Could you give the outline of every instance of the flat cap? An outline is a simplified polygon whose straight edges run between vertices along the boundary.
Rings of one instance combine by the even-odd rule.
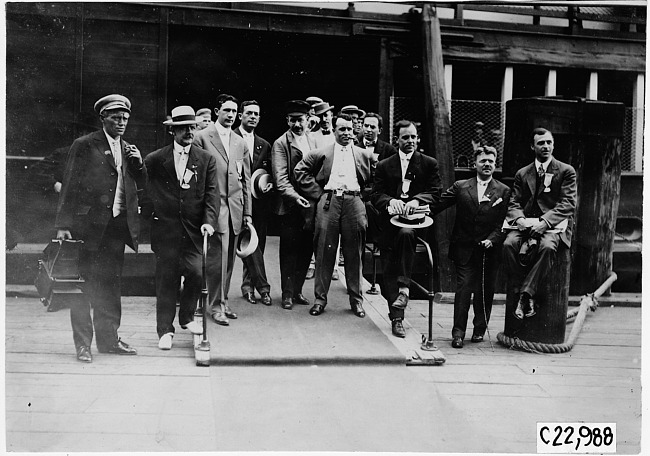
[[[287,115],[299,115],[308,114],[311,107],[308,102],[300,100],[291,100],[286,103],[286,107]]]
[[[209,108],[200,108],[196,113],[197,116],[201,116],[206,117],[210,116],[211,118],[211,109]],[[207,116],[204,115],[207,114]]]
[[[99,114],[106,110],[112,110],[119,109],[124,110],[130,113],[131,111],[131,103],[129,99],[121,95],[117,94],[112,94],[103,97],[98,100],[94,106],[94,110]]]

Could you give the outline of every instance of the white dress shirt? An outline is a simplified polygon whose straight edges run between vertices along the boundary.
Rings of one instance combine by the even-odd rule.
[[[217,121],[215,125],[221,141],[229,159],[229,153],[230,139],[231,129],[223,126]]]
[[[239,129],[243,138],[247,144],[248,146],[251,164],[251,166],[253,165],[254,155],[254,133],[251,133],[247,132],[240,124]]]
[[[126,210],[125,189],[122,168],[122,157],[120,137],[112,138],[104,128],[104,132],[110,146],[117,172],[118,177],[112,211],[114,217],[116,217]]]
[[[183,147],[174,140],[174,158],[176,174],[179,181],[181,184],[184,175],[187,164],[190,146],[190,145]]]
[[[353,145],[349,143],[346,147],[336,143],[334,146],[334,154],[330,177],[324,189],[331,190],[342,189],[352,191],[360,191],[360,186],[356,174],[356,167],[353,152]]]
[[[477,179],[477,184],[478,202],[480,203],[482,200],[488,186],[492,179],[493,178],[491,178],[486,181],[483,181],[479,179]]]
[[[398,152],[400,159],[402,174],[402,180],[404,180],[408,166],[413,155],[413,152],[412,152],[408,154],[403,153],[401,150]]]
[[[302,152],[304,157],[310,150],[309,142],[308,142],[306,134],[299,136],[292,133],[294,137],[297,146]]]

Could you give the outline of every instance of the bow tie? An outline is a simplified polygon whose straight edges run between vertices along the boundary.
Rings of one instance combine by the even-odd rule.
[[[366,147],[374,147],[376,146],[376,142],[368,142],[367,144],[366,142]]]
[[[325,135],[329,135],[332,133],[328,130],[322,130],[322,134]]]
[[[189,145],[188,147],[184,147],[176,151],[181,155],[187,155],[189,152]]]
[[[483,181],[479,181],[477,182],[479,186],[487,186],[488,182]]]

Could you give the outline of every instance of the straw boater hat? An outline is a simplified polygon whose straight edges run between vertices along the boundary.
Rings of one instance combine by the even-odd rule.
[[[257,249],[259,240],[256,231],[254,227],[251,223],[248,223],[245,229],[240,233],[239,238],[238,246],[235,254],[241,258],[245,258],[249,256]]]
[[[312,106],[314,110],[314,114],[319,116],[329,111],[331,111],[336,107],[334,106],[330,106],[328,102],[321,102],[323,103],[318,103]]]
[[[191,125],[195,125],[197,122],[195,113],[192,107],[188,106],[179,106],[172,109],[171,114],[172,118],[163,122],[164,125],[170,126]]]
[[[251,177],[251,192],[253,197],[257,199],[261,198],[263,194],[262,189],[272,182],[270,174],[264,169],[260,168],[253,173]]]
[[[424,213],[417,213],[409,215],[396,215],[391,218],[390,221],[393,225],[400,227],[407,228],[424,228],[428,227],[433,224],[433,220]]]
[[[118,94],[112,94],[101,98],[96,102],[94,106],[94,110],[99,114],[107,110],[118,110],[116,109],[124,110],[130,113],[131,111],[131,103],[128,98]]]
[[[322,103],[324,101],[320,98],[315,96],[311,96],[307,98],[306,97],[306,102],[307,102],[312,106],[313,106],[318,103]]]
[[[357,113],[359,117],[364,117],[366,114],[366,112],[355,105],[348,105],[341,108],[340,112],[346,114]]]

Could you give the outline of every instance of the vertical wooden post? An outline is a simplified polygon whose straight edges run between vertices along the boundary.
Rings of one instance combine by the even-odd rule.
[[[425,3],[422,10],[423,68],[423,78],[425,98],[425,124],[423,130],[425,141],[425,151],[437,159],[444,190],[455,181],[451,129],[445,92],[444,73],[440,25],[439,20],[432,6]],[[449,291],[454,289],[454,272],[448,258],[449,240],[455,217],[455,210],[451,208],[435,216],[435,253],[438,269],[439,283],[442,291]]]
[[[389,128],[390,110],[390,99],[393,94],[393,60],[390,55],[389,48],[390,44],[387,38],[382,38],[380,42],[379,82],[378,103],[378,111],[384,120],[383,130],[380,136],[381,140],[391,142],[391,129]]]
[[[159,24],[158,70],[157,92],[158,102],[156,114],[156,119],[164,119],[167,114],[167,92],[168,78],[169,56],[169,8],[165,7],[160,7]],[[157,131],[156,137],[157,141],[156,147],[161,147],[168,142],[167,130],[161,126]]]
[[[545,96],[549,97],[556,96],[557,92],[557,70],[551,69],[548,72],[545,88]]]
[[[597,100],[598,98],[598,72],[590,72],[590,75],[586,91],[586,99]]]
[[[84,44],[84,3],[79,3],[76,8],[75,25],[75,72],[74,109],[73,118],[74,122],[73,131],[74,138],[81,136],[81,131],[79,127],[79,123],[82,117],[81,114],[83,111],[83,100],[82,96],[83,88],[83,66]]]

